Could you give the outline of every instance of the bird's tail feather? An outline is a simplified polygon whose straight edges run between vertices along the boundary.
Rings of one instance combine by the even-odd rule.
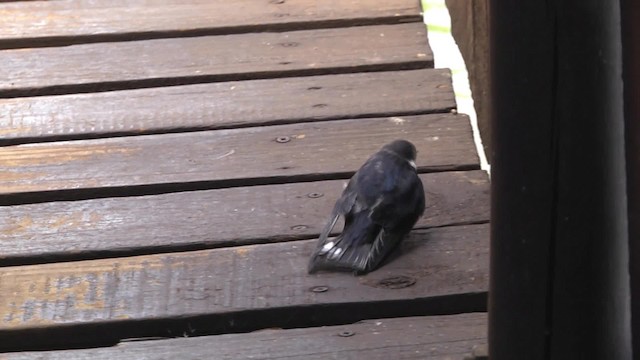
[[[352,224],[343,231],[341,235],[329,241],[321,242],[318,248],[312,257],[309,266],[309,273],[321,270],[352,270],[360,275],[374,270],[383,261],[386,256],[400,241],[403,237],[393,233],[386,232],[378,225],[373,224],[368,216],[363,214],[355,218]]]
[[[310,272],[325,270],[351,270],[358,274],[365,274],[377,268],[391,251],[397,246],[402,238],[402,236],[388,233],[381,229],[373,243],[366,243],[355,246],[343,247],[336,246],[322,254],[314,257],[309,265]],[[336,243],[340,240],[339,238]]]
[[[344,251],[339,247],[335,247],[323,254],[317,256],[313,258],[309,265],[310,273],[323,270],[354,270],[356,271],[363,266],[363,262],[366,258],[371,244],[365,244],[357,247],[349,247]]]
[[[342,232],[338,237],[329,240],[328,235],[337,220],[336,216],[340,211],[336,211],[321,233],[318,245],[310,260],[307,272],[312,273],[319,270],[344,269],[352,269],[355,264],[366,255],[366,249],[361,249],[360,244],[366,245],[368,238],[376,235],[370,234],[372,225],[371,221],[365,213],[360,213],[352,218],[345,226]],[[338,204],[334,210],[338,209]]]
[[[316,268],[318,256],[324,253],[325,245],[330,242],[328,237],[331,231],[335,226],[340,216],[338,212],[334,209],[332,216],[321,231],[317,245],[311,257],[310,261],[308,265],[308,273],[312,273],[320,269]],[[337,237],[339,238],[334,239],[334,244],[340,241],[342,237]]]

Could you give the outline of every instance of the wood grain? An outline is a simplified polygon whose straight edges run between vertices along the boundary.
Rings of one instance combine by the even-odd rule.
[[[96,199],[84,201],[56,202],[8,207],[3,209],[4,216],[0,218],[0,265],[45,257],[48,262],[57,257],[78,259],[99,256],[109,252],[132,253],[149,253],[187,247],[197,248],[299,239],[317,236],[336,200],[342,191],[345,180],[231,188],[137,197]],[[416,226],[420,228],[489,221],[489,183],[486,173],[478,171],[426,174],[421,176],[427,195],[427,208],[424,216]]]
[[[104,137],[116,134],[138,134],[201,129],[227,128],[314,120],[446,112],[456,107],[449,69],[422,69],[409,71],[377,72],[215,83],[83,94],[0,99],[0,118],[4,118],[0,136],[0,144],[58,138]]]
[[[366,319],[485,311],[489,272],[488,178],[480,168],[467,116],[446,113],[455,107],[449,70],[432,70],[433,62],[417,0],[328,0],[319,2],[311,0],[76,0],[0,2],[0,144],[0,300],[0,351],[86,347],[82,350],[0,354],[0,359],[47,358],[292,358],[451,359],[470,354],[473,345],[486,343],[486,314],[400,318],[353,322]],[[427,191],[428,209],[406,242],[381,269],[359,278],[347,273],[306,274],[306,264],[320,228],[347,178],[381,145],[399,137],[418,145],[418,166]],[[195,338],[122,343],[117,347],[88,349],[131,337],[185,335]],[[230,335],[270,327],[298,327]]]
[[[74,325],[190,316],[214,313],[218,314],[288,307],[366,302],[411,300],[458,294],[487,292],[488,268],[489,227],[485,224],[414,231],[402,245],[393,260],[378,270],[364,276],[356,277],[347,273],[321,273],[308,276],[305,265],[317,240],[310,240],[178,253],[26,266],[0,268],[0,331],[55,327],[59,325]],[[400,276],[416,281],[412,286],[396,289],[384,285],[385,281]],[[329,286],[326,292],[310,291],[315,286]]]
[[[181,1],[177,0],[133,1],[129,0],[107,1],[76,0],[0,3],[0,47],[47,46],[83,42],[124,40],[165,36],[180,36],[198,34],[219,34],[239,32],[295,29],[366,24],[405,22],[410,21],[421,22],[419,1],[393,0],[382,2],[374,0],[357,0],[353,1],[329,0],[318,2],[310,0],[297,1],[247,0],[224,1],[198,0]]]
[[[487,344],[487,313],[473,313],[458,315],[369,320],[349,325],[283,330],[268,330],[245,334],[235,334],[176,339],[122,343],[116,347],[95,349],[7,354],[2,360],[44,359],[57,360],[84,359],[105,360],[130,359],[148,360],[157,359],[315,359],[319,360],[332,359],[358,359],[381,360],[396,359],[407,360],[411,359],[460,360],[472,354],[474,346]],[[339,336],[351,332],[352,336]]]
[[[297,75],[310,75],[371,70],[389,70],[432,67],[433,58],[427,42],[425,26],[421,23],[297,31],[278,33],[260,33],[88,44],[57,47],[5,50],[0,52],[0,96],[5,97],[99,91],[216,81],[241,80],[253,78],[278,77]]]
[[[166,184],[235,181],[265,183],[279,181],[315,180],[349,176],[358,169],[367,158],[384,144],[398,138],[404,138],[414,143],[419,151],[417,162],[419,170],[423,172],[446,169],[478,168],[478,158],[473,142],[468,118],[462,115],[446,114],[369,119],[345,120],[175,134],[170,134],[6,146],[0,149],[0,194],[90,189],[106,187],[147,186],[158,184]],[[277,142],[278,137],[288,142]]]

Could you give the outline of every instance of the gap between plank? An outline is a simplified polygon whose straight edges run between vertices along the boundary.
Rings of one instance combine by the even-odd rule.
[[[199,76],[189,76],[162,78],[141,79],[120,81],[47,86],[34,88],[22,88],[0,91],[0,98],[7,98],[30,97],[90,93],[150,88],[187,85],[218,82],[296,77],[343,74],[361,72],[368,72],[410,70],[433,68],[433,61],[423,60],[412,60],[403,62],[380,64],[364,64],[325,68],[296,69],[286,70],[260,71],[242,73],[222,74],[214,74]]]
[[[69,189],[29,192],[0,195],[0,207],[5,206],[32,204],[57,201],[76,201],[103,198],[155,195],[179,192],[207,190],[225,188],[293,183],[298,182],[308,182],[330,180],[339,180],[348,179],[354,175],[355,171],[348,172],[320,173],[252,178],[219,180],[153,184],[149,185],[118,186],[95,188]],[[471,171],[480,169],[479,163],[467,164],[418,167],[418,173],[422,174],[455,171]]]
[[[0,346],[0,351],[7,352],[49,350],[60,350],[78,348],[113,346],[125,339],[140,338],[164,338],[202,336],[249,332],[271,328],[281,328],[285,329],[352,324],[362,320],[435,315],[451,315],[465,313],[487,311],[487,292],[477,292],[404,300],[397,300],[335,304],[322,304],[241,311],[222,314],[205,314],[194,316],[132,321],[123,320],[97,324],[63,325],[44,328],[9,331],[0,331],[0,338],[4,339]]]
[[[416,15],[386,16],[363,19],[337,19],[317,21],[304,21],[276,24],[266,24],[231,26],[222,28],[206,28],[182,30],[177,30],[129,32],[113,34],[93,34],[69,36],[52,36],[11,39],[0,39],[0,50],[10,49],[31,48],[56,47],[84,44],[112,42],[121,42],[147,40],[171,38],[183,38],[205,36],[225,35],[255,33],[270,32],[274,33],[303,30],[329,29],[333,28],[380,25],[389,25],[418,22],[422,22],[422,14],[414,14]]]
[[[0,267],[35,265],[79,261],[130,257],[159,254],[178,253],[226,248],[240,246],[256,245],[317,239],[320,234],[293,234],[285,235],[283,234],[266,238],[238,239],[206,243],[202,242],[197,242],[186,244],[181,244],[159,245],[147,247],[142,247],[134,249],[112,250],[94,250],[79,252],[49,253],[50,254],[35,256],[16,256],[0,258]],[[489,224],[490,220],[482,220],[478,221],[473,221],[455,222],[432,226],[416,226],[413,230],[423,230],[461,226]]]
[[[362,119],[372,118],[395,117],[450,113],[455,107],[448,107],[440,109],[434,109],[419,111],[404,111],[364,113],[355,115],[340,115],[321,117],[317,117],[286,119],[281,119],[254,124],[250,123],[242,124],[211,126],[205,126],[185,128],[171,128],[141,131],[137,130],[133,131],[112,132],[104,133],[69,134],[46,136],[6,138],[4,139],[0,138],[0,147],[34,143],[43,143],[61,141],[87,140],[109,138],[152,135],[197,132],[216,130],[222,130],[248,128],[316,122],[325,121]]]

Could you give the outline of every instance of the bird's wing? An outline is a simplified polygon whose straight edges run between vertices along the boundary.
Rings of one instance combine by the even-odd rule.
[[[378,234],[378,235],[370,246],[366,254],[357,264],[357,273],[363,274],[371,271],[376,268],[402,239],[403,235],[393,232],[386,231],[382,228]]]
[[[340,217],[346,218],[346,217],[352,210],[355,205],[357,198],[357,194],[354,190],[356,179],[352,178],[335,205],[327,222],[321,231],[317,245],[315,250],[311,257],[308,267],[308,272],[311,273],[317,270],[318,261],[318,257],[326,254],[328,250],[334,248],[335,244],[341,241],[344,237],[340,236],[332,239],[328,239],[330,234]]]
[[[370,244],[369,249],[358,249],[365,254],[356,261],[356,271],[360,273],[366,273],[378,267],[388,254],[397,246],[413,227],[424,211],[425,202],[423,185],[419,177],[412,173],[400,172],[393,168],[386,168],[384,177],[378,181],[381,191],[375,199],[369,198],[368,216],[372,223],[380,227],[380,231]]]

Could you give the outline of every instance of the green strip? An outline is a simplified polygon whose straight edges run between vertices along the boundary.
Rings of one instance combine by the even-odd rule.
[[[428,31],[430,32],[434,32],[449,33],[450,31],[449,27],[437,25],[427,24]]]

